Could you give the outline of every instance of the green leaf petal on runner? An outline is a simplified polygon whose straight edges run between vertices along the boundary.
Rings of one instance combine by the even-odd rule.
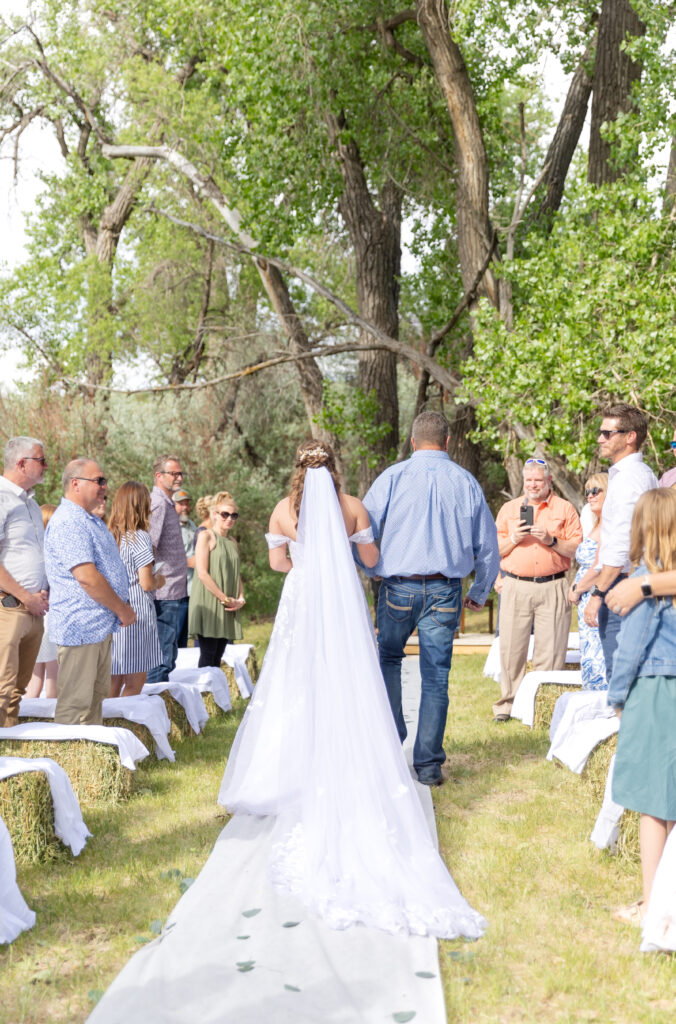
[[[242,912],[242,916],[247,918],[251,918],[261,912],[261,908],[253,908]]]
[[[399,1024],[405,1024],[409,1021],[416,1017],[416,1011],[400,1011],[392,1014],[392,1019]]]
[[[190,886],[194,883],[195,879],[190,877],[186,877],[181,880],[179,887],[181,894],[185,893]]]
[[[238,935],[237,938],[239,940],[246,940],[250,938],[250,936],[248,935]]]
[[[249,961],[239,962],[237,964],[237,968],[239,972],[244,973],[250,971],[254,969],[255,961],[250,959]]]
[[[88,998],[91,1002],[96,1003],[101,999],[104,993],[102,989],[93,989],[88,991]]]
[[[160,934],[162,930],[163,923],[161,919],[154,919],[150,924],[149,929],[152,933],[156,934]]]
[[[139,944],[143,944],[147,943],[152,940],[150,940],[147,936],[135,936],[134,941]]]
[[[298,921],[288,921],[283,923],[282,927],[287,928],[292,928],[297,926],[301,923]]]
[[[284,986],[285,990],[296,992],[300,992],[302,990],[301,989],[295,986],[289,984],[285,984]]]
[[[432,979],[436,977],[436,974],[431,972],[425,971],[418,971],[420,972],[415,972],[416,976],[425,979]]]

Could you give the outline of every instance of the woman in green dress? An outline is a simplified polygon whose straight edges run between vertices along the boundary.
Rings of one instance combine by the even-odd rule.
[[[220,665],[226,644],[243,638],[239,612],[245,602],[242,590],[238,544],[228,536],[239,515],[236,503],[228,492],[218,492],[210,502],[211,527],[200,533],[197,539],[195,554],[195,572],[189,606],[189,633],[197,636],[200,649],[199,667]]]

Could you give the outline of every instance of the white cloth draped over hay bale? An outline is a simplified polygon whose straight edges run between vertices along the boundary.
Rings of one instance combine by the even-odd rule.
[[[183,709],[190,728],[195,735],[200,734],[209,717],[200,690],[195,686],[185,683],[167,681],[157,683],[145,684],[142,693],[152,695],[161,695],[167,692]]]
[[[185,668],[181,669],[177,668],[170,673],[169,682],[188,684],[197,688],[201,694],[207,710],[210,715],[228,712],[232,709],[232,702],[227,678],[221,669],[214,667],[193,668],[195,669]]]
[[[546,756],[548,760],[557,759],[572,771],[578,774],[582,772],[592,751],[600,744],[618,732],[619,720],[612,709],[607,704],[605,691],[600,691],[595,694],[595,698],[579,709],[579,716],[575,716],[575,706],[571,710],[571,721],[564,727],[562,722]]]
[[[642,936],[641,951],[676,951],[676,826],[670,833],[660,860],[652,887],[648,909],[642,924]]]
[[[501,676],[499,635],[493,640],[484,665],[483,674],[499,684]],[[575,631],[569,633],[565,663],[568,665],[575,666],[580,664],[579,633]],[[532,661],[534,649],[534,635],[530,636],[527,660]]]
[[[0,816],[0,944],[11,943],[24,931],[34,927],[36,915],[27,905],[18,887],[16,879],[16,868],[12,843],[8,829]]]
[[[102,713],[104,721],[110,719],[123,720],[145,727],[151,735],[157,759],[175,760],[175,755],[169,744],[168,739],[171,725],[164,701],[159,697],[141,694],[137,696],[104,699],[102,703]],[[19,718],[28,718],[53,719],[56,707],[56,698],[23,698],[20,704]]]
[[[0,783],[25,773],[43,775],[47,780],[51,795],[51,806],[46,809],[49,819],[35,823],[43,835],[49,838],[51,832],[76,856],[81,852],[91,834],[83,820],[78,800],[68,777],[63,768],[50,758],[0,757]],[[34,825],[30,818],[33,809],[28,807],[14,809],[18,819],[22,818],[22,828],[30,830]],[[12,811],[11,807],[8,814],[4,814],[4,809],[0,811],[7,824]],[[40,859],[38,850],[34,850],[35,855],[30,859]],[[18,855],[16,838],[14,843],[17,859],[22,859]]]
[[[520,719],[527,727],[532,728],[537,724],[543,726],[548,723],[538,721],[536,705],[539,694],[541,688],[557,687],[554,695],[558,696],[566,690],[574,690],[582,686],[581,671],[558,670],[560,671],[533,671],[526,673],[519,687],[515,697],[511,713],[513,718]],[[550,709],[553,710],[553,702]]]
[[[13,727],[0,729],[0,756],[51,757],[64,768],[80,803],[111,801],[115,802],[127,796],[131,790],[133,773],[137,763],[148,756],[148,750],[130,730],[111,726],[75,725],[62,725],[51,722],[27,722]]]
[[[251,696],[257,676],[257,667],[254,648],[252,644],[227,644],[221,661],[232,671],[232,680],[236,685],[242,698],[247,699]],[[179,648],[175,669],[198,669],[199,647]],[[170,679],[174,677],[172,672]]]

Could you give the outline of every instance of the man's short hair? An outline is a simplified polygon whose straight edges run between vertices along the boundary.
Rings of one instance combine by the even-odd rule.
[[[4,467],[8,469],[13,469],[17,464],[20,459],[28,457],[36,445],[41,447],[44,452],[44,442],[35,438],[24,436],[19,436],[10,439],[7,443],[4,450]]]
[[[68,490],[72,480],[80,476],[83,472],[87,464],[93,463],[97,464],[97,460],[91,457],[78,457],[69,462],[66,466],[62,475],[62,482],[64,494]]]
[[[435,446],[441,449],[445,448],[450,432],[448,421],[441,413],[434,411],[426,411],[421,413],[414,419],[412,427],[412,437],[417,445],[426,444]]]
[[[534,471],[533,470],[542,472],[543,476],[551,480],[552,476],[552,472],[547,461],[540,456],[536,455],[525,460],[523,468],[523,475],[528,470]]]
[[[647,438],[648,422],[647,416],[639,409],[625,403],[619,403],[602,409],[602,418],[618,420],[618,427],[625,431],[632,431],[636,433],[636,442],[637,450],[641,448]]]
[[[157,457],[153,464],[153,471],[154,475],[164,472],[168,461],[175,461],[180,464],[181,460],[179,456],[172,454],[166,454]]]

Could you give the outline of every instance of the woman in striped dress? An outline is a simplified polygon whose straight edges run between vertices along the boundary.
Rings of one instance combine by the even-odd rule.
[[[140,693],[149,670],[163,662],[158,636],[157,621],[152,592],[164,585],[164,577],[154,573],[154,554],[149,534],[150,492],[144,484],[129,480],[119,488],[113,501],[108,526],[117,543],[129,577],[129,602],[136,613],[136,623],[113,634],[110,696],[132,696]]]

